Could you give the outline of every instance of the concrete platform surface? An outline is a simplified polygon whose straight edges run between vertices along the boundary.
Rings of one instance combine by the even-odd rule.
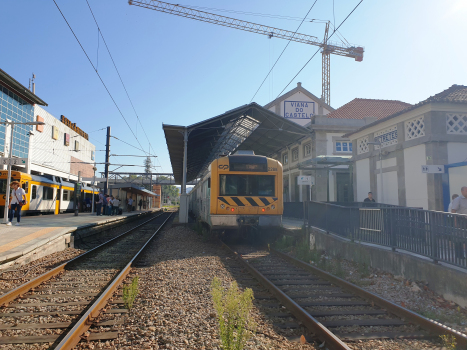
[[[144,210],[142,211],[126,212],[121,215],[115,216],[99,216],[89,213],[79,213],[78,217],[72,213],[68,213],[56,215],[29,216],[21,217],[21,221],[20,226],[15,226],[16,222],[16,217],[12,222],[12,226],[8,226],[4,224],[0,224],[0,264],[16,259],[60,237],[71,233],[79,228],[91,227],[121,220],[127,217],[141,214],[148,211]]]

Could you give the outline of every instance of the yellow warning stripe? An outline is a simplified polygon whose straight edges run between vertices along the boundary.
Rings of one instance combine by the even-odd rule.
[[[33,233],[29,235],[8,243],[0,247],[0,253],[10,250],[39,237],[40,237],[57,229],[62,227],[49,227],[42,229]],[[13,228],[10,229],[14,230]]]

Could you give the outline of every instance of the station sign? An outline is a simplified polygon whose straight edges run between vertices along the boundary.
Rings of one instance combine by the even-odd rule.
[[[3,165],[26,165],[28,160],[28,158],[11,158],[11,159],[7,157],[0,157],[0,164]]]
[[[284,101],[284,117],[287,119],[310,119],[315,113],[315,102],[311,101]]]
[[[297,185],[307,185],[311,186],[315,184],[315,181],[314,176],[298,176],[297,179]]]
[[[434,174],[439,173],[444,173],[445,171],[445,169],[444,165],[422,165],[422,173],[432,173]]]

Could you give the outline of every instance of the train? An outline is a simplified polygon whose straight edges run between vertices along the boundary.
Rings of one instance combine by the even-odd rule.
[[[74,211],[74,199],[75,183],[65,181],[61,178],[57,176],[47,175],[32,175],[17,171],[11,171],[11,181],[19,181],[26,194],[27,202],[22,208],[22,215],[47,214],[56,214]],[[0,216],[3,217],[5,204],[8,171],[0,171]],[[80,184],[80,194],[78,197],[78,202],[82,203],[87,196],[92,199],[93,189],[85,184]],[[95,189],[94,193],[97,194]]]
[[[237,230],[250,227],[265,228],[280,227],[282,222],[283,206],[283,171],[282,164],[278,161],[264,156],[256,155],[251,151],[238,151],[234,154],[216,159],[209,166],[207,172],[189,194],[189,210],[191,215],[195,217],[211,230]]]

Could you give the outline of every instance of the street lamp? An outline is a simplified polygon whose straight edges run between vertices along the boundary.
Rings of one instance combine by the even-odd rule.
[[[7,120],[3,122],[0,122],[0,124],[7,125],[11,125],[10,140],[9,155],[8,160],[9,158],[8,165],[8,173],[6,191],[5,203],[4,214],[4,219],[3,223],[5,224],[8,223],[8,212],[10,192],[11,172],[12,147],[13,143],[13,134],[14,126],[17,125],[45,125],[45,123],[36,121],[37,122],[28,122],[24,123],[9,121]]]
[[[373,145],[377,145],[379,146],[379,150],[380,168],[381,186],[381,203],[384,203],[384,191],[383,180],[382,161],[382,144],[380,141],[377,141],[373,142],[368,142],[368,144]]]

